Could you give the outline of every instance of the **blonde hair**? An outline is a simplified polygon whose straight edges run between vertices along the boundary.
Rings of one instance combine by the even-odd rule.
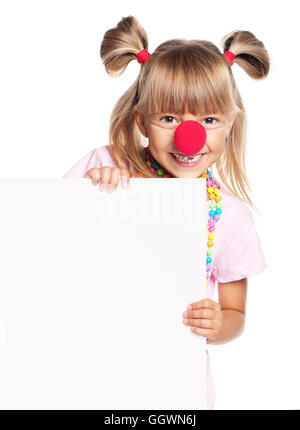
[[[159,45],[146,62],[142,63],[137,79],[115,104],[110,118],[109,139],[110,152],[115,163],[121,168],[128,168],[132,175],[139,171],[147,177],[155,177],[142,158],[143,139],[135,119],[133,109],[135,105],[144,113],[175,112],[179,114],[189,112],[194,114],[221,113],[225,115],[236,114],[235,120],[226,141],[225,150],[215,164],[219,176],[228,190],[239,199],[250,205],[255,211],[259,212],[249,196],[250,187],[246,172],[245,162],[246,142],[246,113],[229,64],[220,51],[212,42],[202,40],[171,39]],[[146,32],[136,19],[131,15],[123,18],[115,27],[105,32],[101,45],[100,54],[107,73],[114,78],[122,74],[131,60],[137,60],[136,54],[144,49],[148,50],[148,38]],[[239,64],[251,78],[262,79],[269,73],[270,62],[269,55],[262,42],[250,32],[237,30],[226,35],[221,41],[223,52],[229,50],[235,54],[234,64]]]

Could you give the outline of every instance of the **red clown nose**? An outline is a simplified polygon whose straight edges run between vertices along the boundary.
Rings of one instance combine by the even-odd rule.
[[[196,153],[201,150],[204,146],[206,142],[206,137],[207,137],[205,128],[201,124],[196,121],[192,120],[183,121],[183,122],[177,126],[174,135],[174,141],[175,145],[180,152],[188,155],[192,155]]]

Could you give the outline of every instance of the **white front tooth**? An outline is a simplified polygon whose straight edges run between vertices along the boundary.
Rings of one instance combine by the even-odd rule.
[[[191,159],[189,159],[188,155],[187,157],[179,156],[181,155],[174,154],[175,158],[182,162],[186,162],[190,163],[197,160],[202,156],[200,155],[196,156]]]

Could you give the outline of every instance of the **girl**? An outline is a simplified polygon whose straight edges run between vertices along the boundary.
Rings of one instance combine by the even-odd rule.
[[[91,178],[93,184],[100,184],[100,191],[108,187],[108,191],[113,191],[118,185],[120,177],[124,180],[123,187],[128,186],[130,177],[155,177],[206,178],[208,211],[206,276],[207,297],[199,302],[189,303],[183,314],[183,323],[198,335],[206,337],[207,344],[221,344],[231,341],[242,333],[245,321],[247,278],[262,272],[267,267],[251,211],[245,203],[256,209],[248,194],[249,185],[245,169],[246,129],[246,113],[230,67],[234,62],[244,69],[248,75],[256,79],[267,77],[270,65],[269,56],[262,42],[248,31],[234,31],[222,39],[223,55],[213,43],[208,41],[176,39],[164,42],[151,54],[147,51],[148,39],[144,29],[132,15],[124,18],[116,26],[105,33],[101,46],[101,57],[107,72],[112,76],[120,76],[130,61],[138,59],[141,66],[138,78],[118,101],[113,110],[110,123],[109,145],[93,149],[65,174],[63,178],[78,177]],[[177,127],[186,121],[192,121],[202,125],[206,132],[206,142],[195,154],[179,151],[174,139]],[[213,409],[215,397],[208,361],[207,372],[207,408]],[[214,164],[224,185],[216,181],[211,170]],[[214,288],[218,281],[218,303],[213,300]]]

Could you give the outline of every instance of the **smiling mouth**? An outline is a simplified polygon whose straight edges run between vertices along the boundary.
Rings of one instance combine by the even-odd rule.
[[[175,153],[170,153],[176,161],[188,163],[194,162],[198,160],[204,155],[207,153],[205,153],[195,154],[191,156],[183,155]]]

